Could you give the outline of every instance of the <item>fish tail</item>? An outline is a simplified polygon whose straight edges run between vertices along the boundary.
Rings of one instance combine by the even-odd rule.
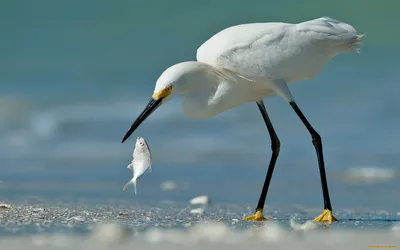
[[[131,182],[130,180],[129,182],[124,185],[123,190],[124,192],[126,190],[128,186]]]
[[[124,191],[127,189],[129,184],[133,184],[135,180],[133,179],[132,179],[124,185],[123,190]],[[134,184],[135,188],[136,191],[136,184]]]
[[[137,179],[135,179],[137,178],[133,179],[132,183],[133,183],[135,195],[137,194]]]

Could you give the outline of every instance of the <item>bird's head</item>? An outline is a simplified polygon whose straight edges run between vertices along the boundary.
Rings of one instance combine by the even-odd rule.
[[[144,109],[141,113],[136,119],[126,133],[122,141],[122,143],[129,138],[131,134],[135,131],[146,118],[164,103],[170,100],[175,96],[183,92],[185,88],[187,80],[187,76],[195,69],[195,62],[187,62],[174,65],[165,70],[158,79],[152,96],[150,100]]]

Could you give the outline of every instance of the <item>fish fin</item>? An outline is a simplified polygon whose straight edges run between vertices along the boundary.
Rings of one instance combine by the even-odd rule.
[[[133,166],[131,162],[127,167],[129,169],[133,169]]]

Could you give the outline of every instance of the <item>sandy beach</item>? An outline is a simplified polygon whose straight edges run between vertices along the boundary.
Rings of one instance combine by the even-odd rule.
[[[98,206],[66,205],[47,205],[43,204],[27,205],[16,205],[9,209],[0,210],[1,224],[0,228],[2,249],[108,249],[160,249],[182,249],[186,248],[195,249],[264,249],[270,247],[274,249],[348,249],[389,248],[394,249],[400,246],[400,224],[397,215],[379,211],[364,213],[357,211],[338,211],[338,216],[341,220],[330,227],[312,223],[310,215],[314,213],[314,209],[305,209],[290,213],[274,210],[271,215],[272,220],[259,223],[250,223],[239,220],[245,210],[239,206],[225,205],[195,206],[204,208],[204,214],[193,214],[189,212],[193,207],[182,208],[182,204],[172,204],[162,203],[155,206],[122,205],[118,206],[104,205]]]

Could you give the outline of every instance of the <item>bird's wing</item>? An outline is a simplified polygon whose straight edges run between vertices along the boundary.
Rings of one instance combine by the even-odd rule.
[[[281,23],[254,23],[250,24],[244,24],[230,27],[216,34],[198,48],[197,53],[197,60],[211,65],[217,68],[227,69],[248,78],[252,80],[257,80],[264,77],[263,68],[267,67],[270,60],[275,59],[277,50],[284,51],[286,49],[284,42],[288,28],[293,26],[293,24]]]
[[[340,45],[346,45],[354,43],[357,39],[356,31],[350,25],[325,17],[297,24],[281,23],[256,23],[239,25],[228,28],[216,34],[198,48],[197,53],[197,60],[211,65],[217,68],[230,70],[238,74],[255,81],[270,79],[282,79],[288,82],[293,80],[308,79],[312,77],[318,72],[325,62],[343,49]]]

